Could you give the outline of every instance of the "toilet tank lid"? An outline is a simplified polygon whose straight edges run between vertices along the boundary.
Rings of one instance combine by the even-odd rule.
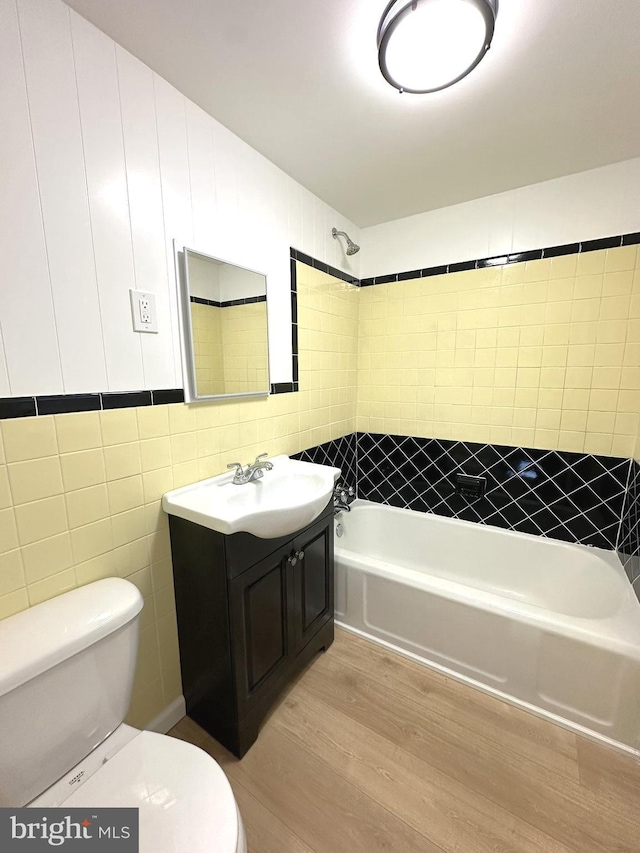
[[[139,590],[131,582],[118,578],[107,578],[73,590],[0,621],[0,697],[56,665],[87,648],[133,620],[141,612],[143,600]]]

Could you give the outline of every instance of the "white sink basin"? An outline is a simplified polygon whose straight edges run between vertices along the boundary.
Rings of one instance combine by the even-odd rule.
[[[338,468],[290,459],[285,454],[269,459],[273,466],[272,471],[265,470],[263,478],[241,485],[233,485],[234,472],[227,473],[166,493],[163,497],[162,505],[165,512],[185,519],[225,534],[247,532],[265,539],[276,538],[294,533],[318,517],[328,502],[340,473]]]

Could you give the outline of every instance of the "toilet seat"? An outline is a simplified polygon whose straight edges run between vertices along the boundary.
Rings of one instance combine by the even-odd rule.
[[[240,853],[246,849],[243,828],[232,791],[224,772],[212,758],[199,748],[174,738],[142,730],[114,753],[79,787],[63,800],[68,808],[113,807],[139,807],[140,853]],[[109,755],[108,746],[115,733],[99,747],[103,754]],[[44,795],[36,802],[40,806],[46,806]],[[82,769],[82,763],[73,770]]]

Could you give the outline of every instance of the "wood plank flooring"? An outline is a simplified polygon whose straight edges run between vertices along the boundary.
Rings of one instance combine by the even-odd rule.
[[[344,631],[337,631],[334,645],[310,664],[275,708],[249,753],[240,762],[187,717],[169,733],[204,748],[222,765],[235,792],[247,831],[249,853],[558,853],[640,853],[640,762],[583,738]]]

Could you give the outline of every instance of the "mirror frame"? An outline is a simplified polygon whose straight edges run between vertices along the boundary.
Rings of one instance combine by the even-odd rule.
[[[198,395],[195,366],[195,356],[190,304],[189,277],[185,254],[189,252],[263,276],[265,283],[265,291],[268,291],[268,279],[265,273],[232,262],[188,246],[174,239],[174,249],[178,295],[178,310],[180,333],[183,378],[185,395],[185,403],[193,403],[238,398],[270,396],[270,356],[268,310],[267,311],[267,388],[263,390],[212,395]],[[268,292],[266,292],[267,302],[268,306]]]

